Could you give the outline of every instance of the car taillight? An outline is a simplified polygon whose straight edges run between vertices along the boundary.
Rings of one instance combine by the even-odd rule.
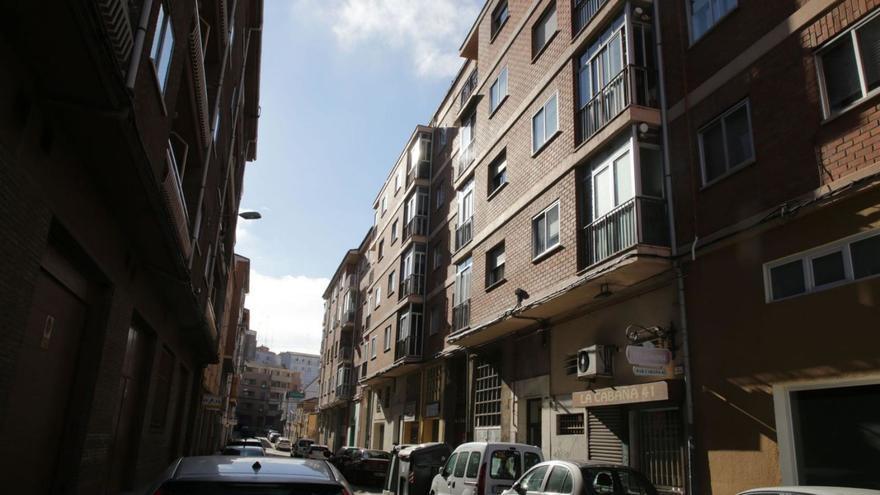
[[[485,469],[485,463],[480,465],[478,474],[477,485],[477,489],[476,491],[477,495],[485,495],[486,474]]]

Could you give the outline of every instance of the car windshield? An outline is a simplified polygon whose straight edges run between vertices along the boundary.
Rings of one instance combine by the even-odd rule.
[[[299,483],[259,483],[237,482],[206,482],[202,481],[194,482],[175,481],[163,484],[158,493],[165,495],[343,495],[343,488],[337,485],[319,485]]]
[[[366,459],[383,459],[387,460],[391,458],[391,455],[387,452],[375,450],[369,450],[363,452],[363,457]]]

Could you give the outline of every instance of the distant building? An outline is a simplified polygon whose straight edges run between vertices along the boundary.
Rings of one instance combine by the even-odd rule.
[[[304,385],[307,398],[316,397],[319,392],[319,383],[316,379],[320,372],[320,356],[316,354],[311,354],[296,352],[282,352],[280,355],[281,365],[290,370],[297,371],[301,373],[302,382]]]
[[[245,352],[245,359],[249,361],[256,360],[256,347],[257,332],[254,330],[247,330],[245,337],[245,342],[244,346]],[[245,314],[249,322],[249,310],[245,309]]]
[[[249,428],[257,431],[268,428],[280,430],[284,410],[282,406],[289,392],[301,391],[302,384],[299,372],[288,370],[278,366],[266,365],[258,362],[248,361],[242,374],[239,390],[238,405],[236,409],[238,428]]]
[[[275,352],[271,351],[268,347],[264,346],[260,346],[256,348],[254,361],[263,364],[273,366],[281,366],[281,359]]]

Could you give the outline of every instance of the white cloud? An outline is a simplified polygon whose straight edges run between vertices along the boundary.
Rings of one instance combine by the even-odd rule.
[[[319,353],[324,308],[322,294],[329,283],[328,279],[289,275],[277,277],[262,274],[252,269],[250,276],[250,289],[245,305],[250,311],[251,318],[250,327],[257,332],[258,343],[266,345],[275,352],[294,351]]]
[[[353,51],[366,44],[375,43],[382,47],[408,52],[416,72],[420,77],[452,77],[464,61],[458,56],[458,48],[479,11],[480,2],[472,0],[301,0],[295,4],[294,15],[310,14],[317,15],[320,22],[333,26],[333,32],[338,42],[343,48]]]

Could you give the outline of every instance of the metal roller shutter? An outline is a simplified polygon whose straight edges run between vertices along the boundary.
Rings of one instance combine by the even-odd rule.
[[[587,408],[588,420],[588,459],[616,463],[624,463],[623,451],[624,426],[622,413],[619,407]]]

